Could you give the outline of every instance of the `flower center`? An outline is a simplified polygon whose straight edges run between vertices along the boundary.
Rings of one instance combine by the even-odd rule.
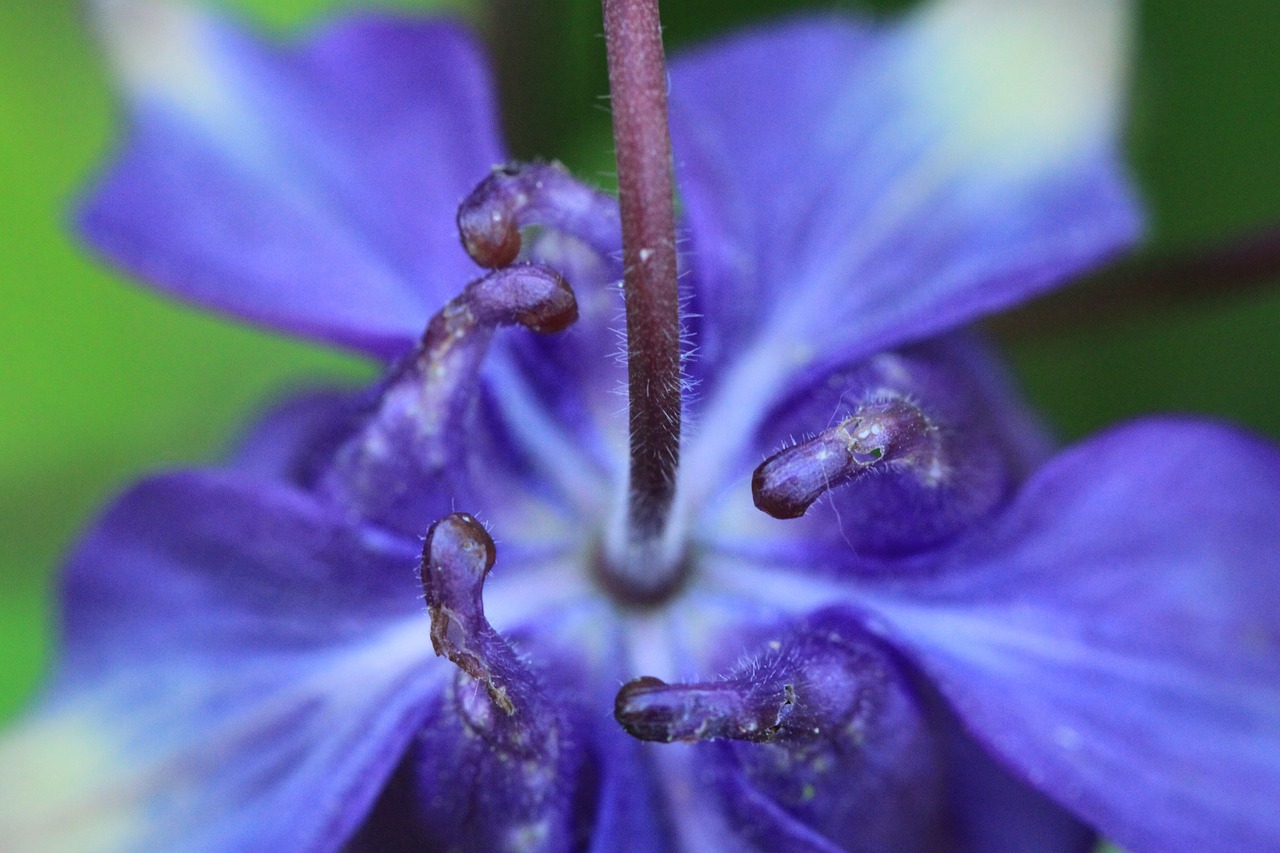
[[[588,569],[597,585],[614,603],[630,608],[644,610],[661,607],[679,595],[695,571],[694,561],[687,546],[662,572],[649,573],[649,583],[639,584],[630,582],[630,576],[616,569],[616,563],[610,558],[606,545],[602,542],[594,549]]]
[[[503,166],[481,182],[460,206],[457,221],[462,244],[476,262],[497,271],[516,268],[524,250],[522,229],[536,227],[562,233],[588,246],[604,261],[616,257],[619,247],[625,246],[626,210],[613,199],[574,180],[559,164],[536,164]],[[663,450],[671,469],[659,472],[631,457],[624,506],[606,522],[591,562],[591,573],[610,599],[628,606],[651,607],[670,599],[681,588],[690,572],[683,527],[674,520],[670,504],[674,492],[675,450]],[[636,392],[632,389],[629,437],[633,452],[638,442],[649,452],[653,446],[644,423],[651,413],[639,418],[635,415]],[[628,318],[627,341],[628,385],[632,387],[638,360],[635,344],[652,331],[648,323],[637,330]],[[675,415],[662,414],[667,429],[679,427],[679,393],[675,394]],[[624,289],[629,319],[635,302],[626,288],[626,251],[624,247]],[[666,379],[645,380],[646,393]],[[680,337],[676,334],[674,352],[678,367]],[[674,380],[677,393],[681,380]]]
[[[603,7],[617,163],[626,324],[626,354],[629,419],[629,458],[625,510],[606,532],[597,565],[604,587],[622,602],[664,601],[680,585],[687,570],[681,532],[672,525],[680,450],[683,387],[681,357],[682,331],[678,298],[673,174],[666,96],[667,79],[657,0],[604,0]],[[502,169],[472,195],[460,209],[458,223],[465,248],[480,265],[500,269],[512,264],[520,254],[520,226],[544,219],[541,214],[567,210],[555,198],[571,184],[553,166],[528,170]]]

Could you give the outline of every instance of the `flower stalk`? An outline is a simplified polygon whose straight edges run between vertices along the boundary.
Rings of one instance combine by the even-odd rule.
[[[613,567],[634,582],[649,586],[647,575],[667,575],[666,567],[655,561],[673,500],[680,442],[681,400],[680,326],[675,243],[674,189],[667,109],[666,73],[657,0],[603,0],[624,251],[624,288],[626,308],[630,434],[630,468],[625,565]]]

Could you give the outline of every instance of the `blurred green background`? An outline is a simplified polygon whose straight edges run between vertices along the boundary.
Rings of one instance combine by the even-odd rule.
[[[214,459],[249,413],[279,388],[322,377],[360,378],[369,372],[358,362],[201,315],[130,286],[83,252],[66,226],[66,203],[108,150],[115,132],[111,90],[79,6],[70,0],[4,0],[0,19],[0,719],[15,712],[35,688],[50,648],[52,570],[77,531],[111,492],[146,471]],[[1198,244],[1280,216],[1280,25],[1275,0],[1235,0],[1227,5],[1191,0],[1155,0],[1142,4],[1131,144],[1135,166],[1154,213],[1153,251]],[[1044,337],[1011,345],[1013,361],[1032,395],[1067,440],[1120,419],[1151,411],[1194,411],[1231,418],[1280,440],[1280,289],[1272,288]],[[587,176],[609,169],[608,118],[598,100],[605,92],[598,0],[467,0],[445,3],[399,2],[397,6],[444,6],[475,21],[500,48],[508,122],[516,154],[558,156]],[[747,20],[818,5],[783,0],[668,0],[665,11],[670,44],[677,47]],[[226,4],[282,33],[338,4],[330,0],[237,0]],[[853,4],[883,12],[906,3]]]

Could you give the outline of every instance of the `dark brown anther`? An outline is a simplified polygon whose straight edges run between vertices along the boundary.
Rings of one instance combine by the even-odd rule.
[[[519,200],[502,197],[495,198],[494,185],[502,186],[500,179],[514,176],[519,172],[513,167],[503,166],[495,170],[492,176],[477,187],[459,208],[457,216],[458,229],[465,250],[476,263],[484,267],[495,269],[509,265],[516,260],[522,244],[517,215]]]
[[[423,358],[438,358],[442,352],[462,344],[467,336],[482,333],[486,335],[500,326],[521,325],[540,334],[562,331],[578,319],[578,306],[572,289],[557,271],[539,264],[520,264],[494,271],[468,285],[460,295],[451,300],[432,318],[423,337],[422,348]]]
[[[472,259],[481,266],[492,269],[504,267],[514,262],[519,254],[522,242],[517,221],[510,205],[483,205],[474,203],[475,195],[488,187],[487,180],[460,206],[457,216],[458,229],[464,248]],[[495,171],[495,174],[510,174],[504,167]]]

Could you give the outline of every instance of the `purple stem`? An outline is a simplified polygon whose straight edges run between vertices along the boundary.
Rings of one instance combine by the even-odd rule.
[[[665,527],[674,493],[679,451],[681,411],[680,327],[675,240],[674,189],[667,112],[666,73],[657,0],[603,0],[623,236],[630,414],[630,490],[628,508],[629,565],[618,568],[635,580],[646,571],[662,572],[663,567],[645,567]]]

